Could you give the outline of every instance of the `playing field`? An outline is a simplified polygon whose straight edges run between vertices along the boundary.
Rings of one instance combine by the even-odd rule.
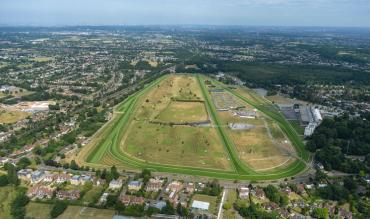
[[[0,109],[0,123],[14,123],[20,120],[24,119],[30,115],[30,113],[19,111],[10,111],[2,109]]]
[[[76,206],[72,206],[70,205],[64,212],[63,214],[57,217],[57,219],[69,219],[73,218],[74,219],[92,219],[90,218],[99,219],[111,219],[115,215],[115,211],[113,210],[103,209],[99,209],[87,207]]]
[[[52,204],[48,204],[31,202],[26,206],[26,216],[30,218],[41,219],[49,219],[50,217],[50,212],[52,208]]]
[[[113,119],[101,128],[89,144],[82,148],[77,158],[77,162],[81,165],[87,165],[97,168],[106,168],[112,165],[131,170],[149,168],[155,171],[187,174],[227,179],[276,179],[295,175],[303,171],[306,167],[305,163],[309,158],[308,153],[304,150],[304,146],[295,130],[275,108],[270,102],[245,88],[231,88],[209,78],[206,84],[206,78],[198,75],[172,74],[157,79],[140,91],[132,95],[119,105],[115,107]],[[232,130],[229,123],[241,123],[249,128],[241,130]],[[210,81],[218,89],[225,93],[215,97],[211,91]],[[214,98],[217,98],[217,105],[223,106],[233,105],[229,111],[219,111],[215,103]]]
[[[1,219],[11,219],[12,217],[10,213],[10,204],[16,196],[16,191],[14,187],[12,186],[7,186],[3,187],[0,187],[0,213]]]
[[[51,57],[37,57],[30,59],[31,61],[40,62],[45,62],[53,60],[53,58]]]

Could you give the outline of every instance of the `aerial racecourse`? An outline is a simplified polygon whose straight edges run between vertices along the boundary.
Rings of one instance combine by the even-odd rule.
[[[130,96],[114,108],[113,118],[94,135],[89,143],[80,150],[76,161],[81,165],[85,165],[96,168],[108,168],[114,165],[123,170],[140,170],[145,168],[157,172],[181,174],[210,177],[219,179],[240,180],[268,180],[279,179],[294,176],[305,171],[310,158],[309,154],[305,149],[301,138],[292,126],[271,102],[244,86],[228,85],[222,83],[213,78],[198,74],[168,74],[148,84],[141,90]]]

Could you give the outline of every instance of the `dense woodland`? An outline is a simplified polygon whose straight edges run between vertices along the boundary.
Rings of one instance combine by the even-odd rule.
[[[357,173],[361,172],[369,173],[370,169],[370,112],[360,117],[350,119],[348,115],[332,118],[326,118],[309,139],[306,148],[312,152],[316,152],[315,159],[324,165],[325,169],[329,170],[333,169],[351,173]],[[365,160],[361,163],[361,156]],[[348,157],[348,155],[353,155],[352,157]]]

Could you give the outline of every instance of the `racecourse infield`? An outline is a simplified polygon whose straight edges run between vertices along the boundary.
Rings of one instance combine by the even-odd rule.
[[[137,108],[139,99],[169,76],[165,75],[147,85],[141,90],[130,96],[125,100],[114,108],[114,118],[99,130],[97,134],[97,139],[93,139],[91,143],[82,148],[76,161],[81,165],[87,165],[96,168],[106,168],[114,164],[119,168],[131,170],[138,170],[146,168],[156,172],[174,173],[209,177],[214,178],[234,180],[268,180],[279,179],[296,175],[302,172],[306,169],[306,162],[310,160],[309,153],[304,149],[304,145],[301,139],[289,122],[268,102],[261,99],[255,101],[242,95],[235,90],[213,79],[206,78],[241,100],[257,109],[265,115],[273,120],[281,129],[291,142],[295,149],[299,158],[287,166],[266,171],[260,172],[254,170],[249,166],[240,160],[234,144],[230,139],[226,132],[225,128],[221,126],[214,104],[212,101],[205,84],[205,76],[201,75],[195,75],[196,79],[200,86],[204,99],[205,104],[211,119],[217,130],[217,132],[222,141],[223,146],[229,157],[230,164],[233,168],[230,170],[225,170],[214,168],[208,168],[170,164],[159,163],[141,159],[130,154],[121,147],[122,139],[129,128],[129,125],[134,118],[134,112]],[[111,161],[106,163],[102,162],[103,159]]]

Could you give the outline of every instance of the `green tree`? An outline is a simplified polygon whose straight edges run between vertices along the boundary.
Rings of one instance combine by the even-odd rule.
[[[11,184],[15,185],[19,185],[20,182],[19,181],[15,166],[11,164],[10,164],[8,165],[7,166],[7,174],[8,182]]]
[[[355,180],[354,180],[350,177],[346,177],[344,180],[344,187],[350,191],[352,191],[352,192],[356,190],[357,188],[357,184]]]
[[[10,208],[11,206],[11,215],[16,219],[22,219],[24,218],[26,213],[25,206],[29,203],[29,199],[25,194],[25,190],[22,189],[21,188],[16,197],[12,202]]]
[[[177,214],[183,217],[187,216],[189,214],[188,209],[181,205],[181,203],[178,203],[176,209]]]
[[[70,164],[70,168],[74,170],[78,170],[79,168],[79,167],[75,161],[76,160],[72,160]]]
[[[232,205],[230,202],[225,202],[223,206],[223,209],[227,210],[231,209]]]
[[[146,212],[146,215],[150,217],[151,216],[154,214],[158,213],[161,211],[157,208],[153,207],[149,207]]]
[[[8,183],[8,179],[7,175],[0,175],[0,187],[2,187],[8,185],[9,181]]]
[[[119,174],[116,167],[113,165],[111,168],[111,175],[113,179],[118,179],[119,178]]]
[[[167,200],[166,202],[166,206],[163,207],[161,211],[162,214],[170,215],[174,215],[175,214],[175,210],[171,203]]]
[[[279,199],[280,206],[287,206],[289,203],[289,199],[287,195],[280,195],[280,201]]]
[[[59,200],[55,202],[52,209],[50,213],[50,216],[53,218],[55,218],[62,214],[68,206],[69,205],[65,202],[63,201],[59,201]]]
[[[17,162],[17,166],[21,169],[23,169],[29,166],[30,164],[31,166],[31,160],[30,162],[29,158],[25,157],[23,157]]]
[[[314,217],[320,219],[328,219],[329,217],[328,209],[324,208],[317,208],[313,210],[312,215]]]
[[[143,169],[141,175],[142,179],[143,177],[143,181],[144,183],[148,182],[151,177],[151,171],[147,169]]]

